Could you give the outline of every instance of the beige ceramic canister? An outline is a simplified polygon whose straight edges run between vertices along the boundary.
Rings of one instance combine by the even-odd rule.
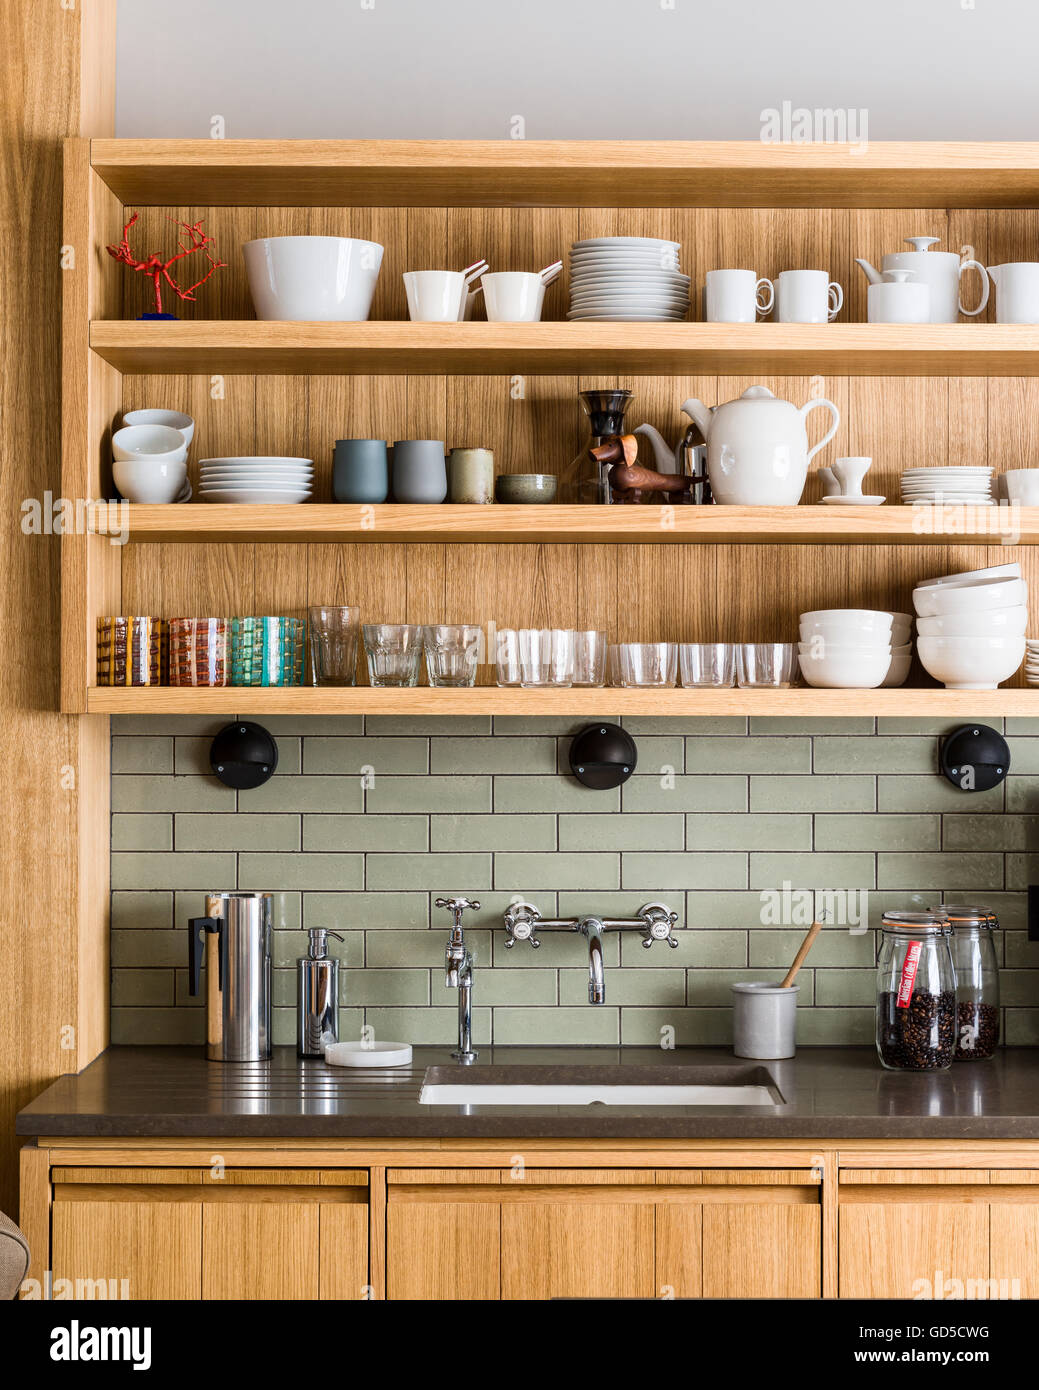
[[[494,455],[491,449],[462,447],[452,449],[448,459],[448,499],[450,503],[488,504],[494,501]]]

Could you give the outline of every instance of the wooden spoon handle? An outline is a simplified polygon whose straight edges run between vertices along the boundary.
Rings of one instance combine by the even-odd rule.
[[[812,925],[801,944],[792,964],[781,984],[781,988],[790,988],[822,927],[822,922],[815,921]]]

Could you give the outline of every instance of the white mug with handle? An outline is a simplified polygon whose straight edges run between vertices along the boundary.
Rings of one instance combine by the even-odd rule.
[[[833,320],[843,306],[843,291],[839,283],[829,281],[828,272],[820,270],[787,270],[780,273],[775,283],[776,321],[780,322],[825,323]]]
[[[764,316],[771,312],[774,301],[774,286],[767,278],[758,278],[753,270],[733,269],[719,269],[707,272],[705,296],[705,319],[710,322],[739,323],[754,323],[758,314]]]

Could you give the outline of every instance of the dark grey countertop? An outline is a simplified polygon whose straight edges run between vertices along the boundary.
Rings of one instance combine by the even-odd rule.
[[[558,1068],[623,1068],[625,1080],[649,1080],[642,1068],[666,1069],[665,1081],[695,1080],[688,1067],[726,1075],[764,1066],[781,1095],[782,1103],[754,1107],[486,1106],[429,1106],[418,1102],[425,1069],[452,1065],[449,1048],[418,1047],[407,1068],[358,1070],[330,1067],[322,1061],[300,1061],[292,1048],[278,1048],[270,1063],[224,1064],[207,1061],[199,1047],[112,1047],[79,1074],[62,1077],[17,1115],[17,1134],[69,1137],[414,1138],[510,1137],[575,1138],[1000,1139],[1039,1139],[1039,1049],[1004,1050],[988,1062],[957,1064],[943,1074],[914,1074],[883,1071],[872,1048],[804,1048],[790,1061],[747,1063],[725,1050],[592,1047],[486,1047],[461,1079],[478,1083],[517,1066],[549,1069],[540,1080],[570,1080]]]

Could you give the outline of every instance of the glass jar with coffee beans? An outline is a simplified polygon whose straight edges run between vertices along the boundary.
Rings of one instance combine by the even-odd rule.
[[[952,928],[943,910],[918,913],[885,912],[882,919],[878,970],[876,1042],[881,1064],[888,1069],[926,1072],[944,1070],[952,1064],[956,1043],[956,986],[951,948]]]
[[[932,910],[946,914],[952,927],[951,947],[956,978],[956,1034],[955,1061],[973,1061],[990,1059],[994,1054],[1000,1039],[999,983],[997,956],[994,935],[999,923],[996,914],[984,906],[941,904]]]

